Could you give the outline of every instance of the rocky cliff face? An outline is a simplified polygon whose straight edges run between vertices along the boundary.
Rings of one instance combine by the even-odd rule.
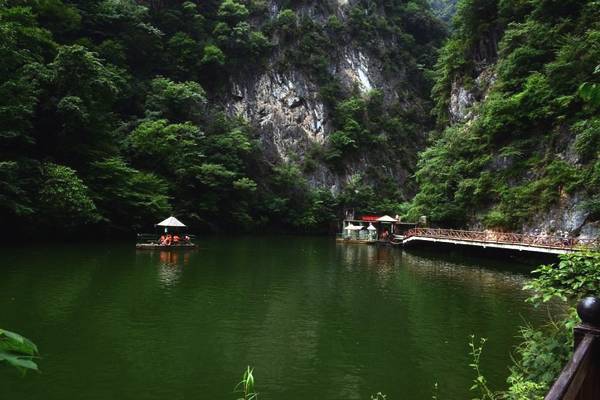
[[[269,163],[302,163],[311,149],[325,149],[329,144],[331,133],[339,128],[332,119],[335,106],[325,104],[319,91],[324,84],[322,77],[317,77],[301,66],[290,64],[286,57],[286,49],[297,46],[302,37],[286,43],[276,31],[272,39],[275,44],[275,48],[265,67],[258,73],[244,73],[231,77],[228,96],[225,100],[225,108],[229,114],[243,117],[258,133],[258,140]],[[368,3],[355,0],[339,0],[326,2],[308,2],[294,9],[297,19],[307,18],[320,24],[326,24],[330,18],[336,18],[342,27],[340,32],[329,35],[328,40],[334,40],[332,51],[327,55],[328,63],[326,72],[331,80],[338,83],[342,93],[366,97],[373,89],[381,92],[385,108],[398,110],[420,108],[426,114],[422,101],[406,81],[404,65],[396,64],[393,72],[384,72],[389,61],[383,58],[381,49],[385,49],[384,57],[389,57],[399,45],[396,39],[382,36],[375,38],[372,49],[358,42],[348,30],[350,15],[353,10],[359,9],[366,13]],[[345,158],[343,170],[335,169],[322,160],[317,160],[317,165],[305,174],[312,187],[326,188],[336,193],[354,177],[361,176],[369,181],[369,169],[376,168],[400,187],[408,199],[412,191],[406,183],[415,165],[416,157],[404,157],[393,150],[372,152],[370,148],[359,148],[352,156]],[[405,147],[415,154],[423,146],[427,127],[425,123],[419,129],[419,138],[407,142]],[[282,10],[281,1],[270,1],[267,6],[271,20],[275,22]],[[369,9],[370,17],[384,20],[388,17],[383,9],[379,7],[374,11]],[[282,69],[282,60],[287,65]]]
[[[269,161],[275,163],[297,161],[302,161],[312,146],[323,147],[327,145],[329,136],[334,128],[331,120],[330,111],[319,97],[319,85],[301,70],[292,69],[281,73],[269,68],[260,75],[241,78],[231,81],[231,93],[226,105],[230,114],[244,117],[260,134],[260,143]],[[330,66],[330,73],[338,77],[345,90],[350,91],[356,87],[363,96],[373,89],[382,90],[386,104],[391,104],[402,98],[393,87],[398,77],[386,81],[383,76],[381,62],[364,51],[342,48],[336,64]],[[312,185],[316,187],[326,187],[335,192],[355,175],[365,173],[370,165],[368,154],[362,153],[355,159],[346,164],[344,173],[335,173],[325,165],[321,164],[307,176]],[[392,165],[385,171],[402,186],[405,182],[408,174],[404,167]]]
[[[496,80],[495,66],[498,56],[498,43],[500,39],[500,33],[494,31],[484,36],[474,47],[470,56],[472,63],[472,69],[469,74],[454,77],[451,88],[448,111],[451,123],[458,123],[465,122],[475,117],[471,109],[474,104],[483,101]]]
[[[450,95],[448,112],[452,123],[458,123],[465,122],[475,117],[472,108],[476,103],[484,100],[488,92],[491,88],[495,80],[494,64],[487,64],[483,69],[476,74],[475,78],[470,80],[470,84],[465,83],[465,78],[455,78],[453,82]]]
[[[281,161],[288,162],[293,156],[305,154],[311,144],[324,145],[330,128],[324,105],[318,97],[318,88],[302,71],[292,71],[281,73],[266,70],[263,74],[232,82],[231,87],[231,97],[227,104],[227,109],[231,114],[241,116],[251,123],[260,133],[260,141],[267,156],[273,162]]]

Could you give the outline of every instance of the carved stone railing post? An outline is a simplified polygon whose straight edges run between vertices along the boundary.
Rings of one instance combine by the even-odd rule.
[[[587,297],[580,302],[577,307],[577,312],[582,322],[574,330],[574,353],[571,359],[565,367],[545,398],[545,400],[587,400],[600,399],[600,299],[595,297]]]

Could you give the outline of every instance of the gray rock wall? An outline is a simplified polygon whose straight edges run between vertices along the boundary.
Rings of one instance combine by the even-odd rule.
[[[311,146],[325,147],[333,130],[330,112],[319,97],[319,85],[304,72],[293,67],[283,71],[278,69],[277,62],[283,52],[276,48],[265,69],[258,75],[241,75],[231,79],[229,95],[225,102],[225,108],[230,115],[241,116],[251,124],[259,134],[259,142],[268,161],[272,163],[291,162],[302,162]],[[404,77],[402,72],[392,77],[383,75],[383,62],[375,57],[366,49],[351,45],[342,45],[332,57],[329,72],[337,78],[347,92],[357,89],[363,95],[374,89],[381,90],[386,104],[403,100],[397,91],[397,87]],[[308,182],[314,187],[326,188],[336,193],[357,174],[363,174],[374,163],[366,153],[346,162],[344,173],[336,173],[322,163],[307,175]],[[296,14],[307,15],[314,20],[325,22],[329,15],[335,14],[343,20],[355,0],[337,0],[324,2],[306,3],[296,10]],[[384,169],[386,173],[401,185],[405,182],[409,175],[403,166],[390,156],[383,158],[392,160]],[[273,19],[281,9],[278,1],[271,1],[268,6]]]

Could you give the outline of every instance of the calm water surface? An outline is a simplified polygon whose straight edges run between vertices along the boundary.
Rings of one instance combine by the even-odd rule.
[[[482,361],[484,371],[497,389],[504,385],[512,347],[522,320],[540,321],[542,312],[524,303],[525,294],[521,289],[529,267],[449,256],[408,253],[398,249],[336,244],[331,238],[281,237],[269,238],[202,239],[200,250],[176,253],[136,251],[131,244],[40,246],[4,250],[0,268],[0,327],[17,331],[34,340],[41,350],[40,374],[28,374],[24,379],[6,368],[0,370],[0,398],[13,400],[128,399],[237,399],[232,392],[247,364],[253,366],[261,399],[367,399],[378,391],[388,394],[388,399],[430,399],[437,381],[442,399],[471,399],[468,389],[473,375],[469,368],[468,338],[471,333],[489,338]]]

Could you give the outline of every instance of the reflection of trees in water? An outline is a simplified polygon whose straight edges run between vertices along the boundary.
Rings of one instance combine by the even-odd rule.
[[[358,266],[363,265],[375,266],[385,264],[388,266],[395,264],[399,257],[399,254],[397,250],[388,246],[384,246],[357,244],[339,244],[337,247],[340,257],[344,262],[345,267],[352,269]]]
[[[0,290],[0,298],[27,299],[32,303],[26,308],[33,310],[41,320],[56,323],[68,321],[93,286],[96,275],[106,261],[108,255],[98,251],[94,246],[80,246],[76,248],[70,246],[57,244],[49,246],[26,247],[13,249],[8,253],[9,259],[4,259]],[[23,270],[17,273],[18,268]]]
[[[144,371],[144,385],[159,382],[171,389],[179,382],[197,380],[198,370],[218,385],[227,385],[238,376],[240,365],[254,364],[264,392],[284,393],[288,390],[308,390],[308,397],[317,397],[307,383],[321,390],[324,398],[355,398],[362,394],[383,390],[386,382],[397,382],[397,393],[412,386],[417,394],[411,398],[427,398],[433,381],[439,381],[441,390],[456,393],[456,385],[467,385],[471,378],[466,358],[466,345],[470,332],[490,338],[484,366],[500,366],[493,382],[503,383],[507,352],[522,316],[526,318],[533,314],[520,298],[527,295],[519,289],[526,276],[511,274],[509,265],[488,260],[447,260],[404,252],[401,248],[364,245],[335,244],[322,238],[274,239],[236,239],[226,243],[214,240],[207,251],[136,251],[128,247],[118,251],[111,249],[104,258],[97,252],[83,251],[68,264],[49,269],[45,258],[39,257],[40,273],[0,281],[1,293],[28,293],[50,304],[66,289],[68,304],[55,303],[62,309],[72,309],[73,320],[65,318],[61,332],[82,326],[81,343],[96,349],[117,342],[102,360],[126,356],[129,370]],[[147,347],[155,348],[150,359],[146,358]],[[52,258],[64,259],[62,252]],[[28,305],[20,302],[19,310]],[[80,359],[72,355],[69,361]],[[166,370],[161,365],[173,366]]]
[[[376,273],[379,285],[382,286],[393,276],[395,267],[401,262],[402,254],[399,250],[388,246],[353,244],[339,244],[337,247],[339,259],[343,260],[342,266],[350,271],[362,268],[367,268]]]
[[[524,300],[530,295],[521,288],[529,278],[527,274],[528,268],[524,266],[522,270],[512,263],[481,259],[470,259],[451,261],[441,259],[438,253],[430,257],[415,255],[402,250],[402,263],[396,281],[405,293],[406,306],[402,310],[405,320],[411,326],[410,333],[417,338],[439,338],[425,342],[414,340],[411,345],[422,355],[416,362],[415,366],[436,376],[441,389],[451,387],[454,383],[446,378],[440,367],[440,354],[453,358],[457,350],[468,342],[465,333],[469,331],[475,335],[490,338],[486,351],[486,365],[501,365],[507,363],[506,343],[514,344],[519,324],[544,324],[546,312],[561,313],[564,309],[558,304],[549,304],[547,310],[537,310]],[[500,384],[506,380],[506,373],[497,369],[488,372],[487,378]],[[464,367],[458,366],[455,374]]]
[[[525,274],[516,273],[508,268],[508,264],[504,265],[495,262],[484,265],[483,261],[476,263],[463,263],[455,262],[434,258],[429,258],[413,255],[406,252],[402,252],[403,266],[408,269],[411,273],[429,280],[454,281],[458,281],[472,288],[484,288],[488,290],[501,291],[520,292],[523,285],[528,278]]]
[[[454,262],[435,257],[425,257],[409,253],[401,249],[388,246],[345,244],[339,244],[337,250],[340,258],[343,262],[344,268],[351,271],[360,268],[368,268],[377,274],[382,283],[393,276],[395,268],[404,268],[415,276],[429,280],[446,281],[458,281],[465,285],[479,289],[484,288],[495,291],[501,291],[520,292],[523,285],[527,278],[527,266],[521,271],[515,271],[514,265],[507,263],[502,263],[492,260],[469,260]]]

